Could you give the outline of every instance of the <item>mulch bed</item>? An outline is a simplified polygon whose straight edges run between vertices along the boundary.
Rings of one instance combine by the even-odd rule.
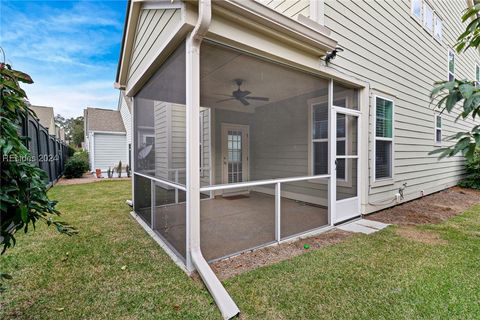
[[[423,224],[436,224],[464,211],[475,204],[480,203],[480,190],[465,189],[458,187],[453,187],[406,203],[368,215],[366,219],[374,220],[386,223],[404,226]]]
[[[473,205],[480,203],[480,190],[475,190],[453,187],[400,205],[371,214],[366,217],[368,219],[401,226],[399,230],[399,235],[425,243],[438,244],[443,242],[434,234],[420,233],[412,227],[419,224],[436,224],[464,211]],[[224,280],[252,269],[273,264],[301,254],[309,250],[318,250],[326,246],[341,242],[354,234],[340,230],[332,230],[313,237],[302,239],[296,241],[268,247],[244,253],[234,257],[212,263],[211,267],[220,280]],[[304,244],[311,245],[308,250],[304,248]]]
[[[244,253],[227,259],[214,262],[211,266],[213,270],[220,280],[223,280],[252,269],[273,264],[301,254],[307,251],[320,249],[320,248],[340,242],[353,234],[340,230],[332,230],[313,237],[303,239],[292,242],[288,242],[271,246],[253,251]],[[304,244],[307,244],[311,247],[308,249],[304,249]]]
[[[129,180],[132,178],[109,178],[111,179],[105,178],[96,178],[96,176],[92,174],[85,173],[81,178],[77,178],[67,179],[63,177],[59,179],[55,185],[73,185],[89,183],[112,180]]]

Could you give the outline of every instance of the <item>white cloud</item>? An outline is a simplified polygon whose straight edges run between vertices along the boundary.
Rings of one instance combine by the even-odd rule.
[[[25,2],[18,10],[17,5],[2,1],[0,16],[2,25],[8,25],[8,32],[2,32],[2,45],[7,55],[7,62],[12,64],[14,68],[24,71],[31,75],[35,83],[24,87],[32,104],[53,106],[56,112],[68,117],[81,116],[86,106],[117,108],[118,92],[113,86],[122,35],[124,2],[105,2],[94,1],[64,2],[37,1]]]
[[[75,85],[62,85],[48,86],[48,90],[44,90],[43,86],[33,85],[24,86],[28,95],[30,102],[34,105],[40,105],[53,106],[56,114],[60,114],[65,117],[76,117],[83,114],[83,110],[86,106],[90,106],[114,109],[117,109],[118,91],[113,88],[113,82],[98,82],[93,81]]]

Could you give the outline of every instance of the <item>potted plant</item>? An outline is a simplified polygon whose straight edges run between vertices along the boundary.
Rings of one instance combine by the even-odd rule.
[[[101,169],[97,169],[95,170],[96,174],[97,179],[98,178],[102,178],[102,174]]]
[[[130,178],[131,171],[130,173],[130,167],[127,163],[126,168],[126,173],[128,178]]]
[[[116,169],[118,176],[118,178],[121,178],[122,168],[122,163],[120,160],[117,167],[117,171]]]

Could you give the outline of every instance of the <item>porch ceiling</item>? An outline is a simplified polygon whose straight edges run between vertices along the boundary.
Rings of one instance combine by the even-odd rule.
[[[204,46],[208,46],[208,50],[202,49],[201,68],[201,88],[202,96],[201,105],[206,107],[219,108],[244,112],[253,112],[255,108],[322,89],[319,85],[319,78],[314,78],[309,74],[292,69],[288,69],[272,63],[235,51],[226,49],[220,46],[207,45],[205,42]],[[269,101],[249,100],[250,106],[244,106],[239,100],[223,101],[219,103],[238,88],[235,79],[243,79],[241,90],[252,91],[251,96],[269,97]]]

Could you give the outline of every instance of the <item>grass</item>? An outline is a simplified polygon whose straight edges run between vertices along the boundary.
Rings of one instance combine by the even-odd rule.
[[[2,297],[3,318],[50,319],[219,319],[220,315],[206,289],[200,284],[188,278],[128,214],[129,209],[124,202],[130,195],[129,181],[111,181],[92,184],[54,187],[49,195],[59,201],[59,208],[64,214],[63,219],[80,228],[80,234],[70,239],[40,225],[34,233],[19,236],[17,246],[0,258],[2,270],[11,273],[14,279],[8,282],[8,290]],[[443,241],[436,244],[427,244],[400,237],[394,226],[369,236],[361,235],[355,236],[342,243],[316,251],[309,251],[302,255],[274,265],[254,270],[227,280],[224,284],[240,307],[243,319],[418,319],[480,319],[480,204],[468,211],[442,224],[417,227],[418,231],[438,234]]]

